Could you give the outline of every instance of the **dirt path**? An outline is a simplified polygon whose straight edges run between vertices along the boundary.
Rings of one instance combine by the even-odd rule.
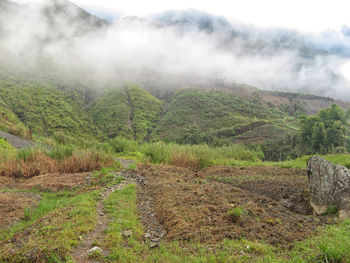
[[[98,201],[96,210],[97,216],[97,224],[95,228],[83,237],[81,237],[81,244],[76,247],[72,254],[72,257],[75,263],[97,263],[101,261],[89,258],[89,250],[100,244],[104,236],[103,232],[108,226],[112,219],[104,213],[104,202],[109,196],[113,192],[122,190],[126,186],[133,184],[138,185],[138,195],[137,204],[140,214],[140,219],[145,229],[145,241],[151,248],[156,247],[159,245],[165,233],[162,226],[158,221],[154,212],[153,205],[153,200],[144,188],[147,183],[145,179],[135,170],[124,170],[116,174],[116,176],[122,176],[125,180],[120,184],[105,188],[104,192],[100,193],[101,200]],[[124,168],[128,168],[130,164],[134,164],[134,161],[130,160],[121,159]],[[106,248],[101,248],[103,256],[108,256],[109,252]]]
[[[124,169],[126,169],[130,167],[130,165],[136,165],[136,161],[128,159],[116,158],[117,161],[122,165]]]
[[[157,218],[155,212],[155,202],[151,195],[146,189],[148,183],[146,179],[139,173],[135,170],[126,171],[124,176],[130,180],[132,180],[138,184],[137,199],[137,205],[140,215],[140,220],[144,227],[145,233],[145,239],[147,244],[152,248],[157,247],[160,243],[165,235],[165,231],[162,225]]]
[[[89,258],[89,253],[88,251],[98,245],[102,240],[104,236],[103,232],[108,226],[111,220],[104,212],[104,202],[109,196],[112,192],[118,191],[124,188],[125,186],[130,184],[132,182],[126,180],[119,184],[105,188],[104,192],[100,193],[101,200],[97,203],[97,207],[96,211],[97,215],[97,224],[95,228],[82,238],[81,236],[82,242],[80,245],[76,247],[72,254],[72,257],[75,263],[97,263],[101,261]],[[103,256],[107,256],[110,252],[104,248],[102,251]]]

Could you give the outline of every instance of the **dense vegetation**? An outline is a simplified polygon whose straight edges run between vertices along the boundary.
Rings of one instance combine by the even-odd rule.
[[[76,136],[92,137],[94,134],[96,137],[96,131],[90,121],[88,116],[83,109],[82,103],[69,97],[53,85],[39,82],[23,80],[19,81],[10,79],[0,81],[0,103],[5,105],[5,114],[3,119],[7,119],[16,124],[17,134],[25,136],[28,132],[23,125],[24,123],[31,133],[47,136],[51,136],[55,133],[59,131]],[[6,121],[1,121],[6,130],[11,132],[14,128],[11,129],[11,125],[6,124]]]
[[[344,152],[350,150],[350,133],[348,119],[350,114],[346,114],[342,108],[336,105],[332,105],[331,107],[320,111],[316,116],[309,117],[305,116],[301,119],[301,130],[300,135],[304,153],[308,154],[319,153],[324,154],[334,152]]]
[[[134,141],[120,137],[116,137],[109,142],[114,153],[136,159],[143,162],[148,162],[158,164],[164,163],[184,167],[198,169],[204,168],[209,166],[223,164],[238,161],[248,161],[252,162],[261,161],[264,159],[264,155],[260,147],[247,147],[240,144],[236,144],[225,146],[210,147],[206,144],[192,145],[181,145],[174,143],[168,143],[160,142],[139,144]]]
[[[0,78],[0,129],[21,137],[40,139],[45,143],[76,144],[90,146],[99,141],[122,137],[139,143],[164,141],[170,145],[174,143],[187,145],[202,144],[213,146],[222,146],[236,144],[243,144],[249,149],[256,149],[256,145],[262,145],[258,150],[263,152],[264,157],[259,159],[278,161],[300,157],[305,154],[344,152],[349,150],[349,127],[347,123],[348,116],[341,107],[335,105],[327,109],[321,110],[317,116],[299,116],[300,111],[286,112],[271,103],[265,104],[258,101],[241,99],[232,94],[191,89],[168,92],[166,97],[157,98],[145,90],[133,84],[127,84],[118,88],[109,89],[98,94],[93,92],[87,87],[79,86],[73,87],[68,83],[59,85],[57,80],[47,80],[40,78],[37,82],[34,77],[21,78],[6,72]],[[47,140],[50,136],[53,140]]]
[[[163,103],[159,100],[135,85],[127,85],[125,87],[109,91],[97,99],[96,103],[90,108],[89,112],[96,125],[107,137],[112,138],[117,136],[121,136],[141,142],[148,140],[150,135],[157,125],[163,108]]]
[[[185,90],[176,94],[168,107],[166,114],[161,120],[155,132],[154,140],[174,141],[178,143],[192,144],[205,143],[216,145],[228,144],[235,142],[245,142],[259,140],[266,140],[270,138],[278,137],[282,136],[291,130],[286,124],[288,122],[285,114],[273,107],[270,107],[260,103],[255,104],[238,98],[235,95],[215,92],[208,92],[197,90]]]
[[[8,132],[14,135],[26,138],[30,138],[31,136],[29,128],[27,128],[19,118],[13,113],[11,109],[8,108],[4,102],[0,99],[0,130]]]

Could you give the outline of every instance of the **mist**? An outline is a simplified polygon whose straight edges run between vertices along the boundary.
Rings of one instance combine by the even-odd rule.
[[[176,19],[183,23],[174,23],[174,13],[169,20],[169,14],[141,19],[133,17],[116,19],[113,23],[108,23],[84,13],[76,6],[63,1],[47,1],[39,4],[16,7],[0,16],[0,64],[20,68],[24,71],[31,71],[54,75],[63,82],[67,79],[72,79],[87,85],[92,85],[97,89],[116,86],[128,81],[143,82],[145,78],[152,79],[156,82],[158,77],[164,79],[178,79],[174,85],[183,86],[193,86],[200,85],[200,79],[219,79],[226,83],[242,83],[266,90],[293,91],[350,100],[350,89],[348,68],[349,60],[345,52],[331,52],[337,37],[328,38],[324,36],[304,36],[298,33],[274,29],[262,29],[247,25],[233,25],[226,20],[208,16],[198,17],[198,13],[192,10],[187,11],[186,15],[193,16],[193,20],[180,20],[184,17],[176,15]],[[348,41],[344,34],[343,44]]]

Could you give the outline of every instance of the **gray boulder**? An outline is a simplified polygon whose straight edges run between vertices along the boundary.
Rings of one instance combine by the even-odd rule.
[[[339,211],[339,218],[350,218],[350,170],[340,165],[334,164],[318,156],[313,156],[308,161],[308,166],[307,171],[310,184],[310,203],[313,209],[316,214],[322,214],[330,207],[336,207]]]

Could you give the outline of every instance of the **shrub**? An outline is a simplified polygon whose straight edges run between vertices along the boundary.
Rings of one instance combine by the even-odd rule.
[[[56,160],[63,160],[68,158],[72,156],[73,154],[73,150],[74,150],[73,146],[69,145],[58,145],[60,146],[55,146],[52,150],[48,152],[48,156],[53,159]]]
[[[110,141],[110,145],[111,145],[115,152],[120,153],[136,152],[138,149],[138,145],[136,141],[126,139],[122,137],[116,137]]]
[[[143,145],[142,145],[140,150],[151,163],[157,163],[155,164],[163,163],[167,163],[170,159],[171,155],[171,151],[172,145],[168,145],[162,142],[159,142],[155,143],[147,143]]]

